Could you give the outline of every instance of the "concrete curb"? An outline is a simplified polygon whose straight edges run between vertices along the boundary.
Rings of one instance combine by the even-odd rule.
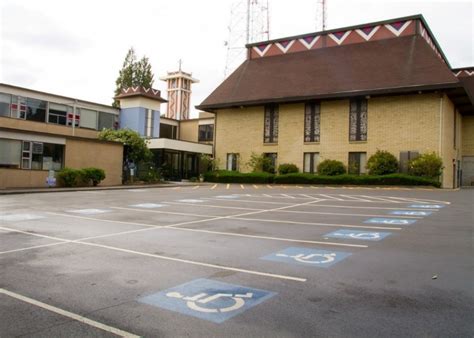
[[[207,183],[203,183],[199,182],[193,183],[176,183],[165,183],[149,185],[132,185],[110,186],[85,187],[67,188],[42,188],[20,189],[10,189],[0,190],[0,195],[26,194],[35,193],[53,193],[85,191],[117,190],[140,189],[164,188],[187,187],[191,187],[199,185],[210,185]]]

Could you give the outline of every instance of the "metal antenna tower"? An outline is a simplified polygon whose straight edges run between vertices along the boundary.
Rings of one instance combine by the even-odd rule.
[[[270,23],[269,16],[269,9],[268,0],[238,0],[231,5],[231,14],[230,23],[228,27],[229,35],[228,40],[224,42],[227,49],[226,65],[224,75],[226,77],[235,70],[235,68],[245,60],[246,56],[246,50],[245,45],[249,43],[260,41],[269,40]]]
[[[317,0],[316,17],[316,31],[322,31],[326,30],[327,26],[327,0]]]

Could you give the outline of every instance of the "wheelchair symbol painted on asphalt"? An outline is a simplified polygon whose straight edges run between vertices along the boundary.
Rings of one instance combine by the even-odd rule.
[[[432,212],[430,211],[420,211],[402,210],[396,210],[398,211],[394,211],[390,212],[390,214],[395,215],[414,216],[428,216],[432,214]]]
[[[416,222],[416,220],[406,219],[383,218],[382,218],[371,218],[363,222],[369,224],[377,224],[396,225],[408,225],[412,224]]]
[[[439,205],[421,204],[413,204],[408,207],[414,208],[431,209],[439,209],[444,207],[444,205]]]
[[[206,313],[216,313],[220,312],[223,313],[233,311],[239,309],[245,305],[245,301],[244,298],[252,298],[253,294],[254,293],[238,294],[218,293],[213,295],[209,295],[206,293],[200,293],[196,295],[191,297],[187,297],[178,292],[170,292],[165,295],[168,297],[174,298],[181,299],[186,302],[187,307],[193,310]],[[206,304],[214,301],[220,298],[224,298],[226,297],[230,298],[235,302],[228,306],[213,308],[203,307],[198,304]]]
[[[325,237],[338,238],[350,239],[365,240],[374,241],[378,241],[383,239],[391,234],[390,232],[372,232],[362,231],[350,230],[340,229],[342,230],[335,231],[325,235]]]
[[[279,252],[262,257],[261,259],[265,260],[289,263],[294,264],[317,267],[328,267],[342,260],[351,255],[351,253],[335,251],[318,250],[295,247],[291,247]]]
[[[198,279],[139,299],[140,302],[161,308],[203,319],[217,323],[221,323],[228,319],[245,311],[261,303],[275,295],[276,293],[258,289],[251,288],[205,279]]]

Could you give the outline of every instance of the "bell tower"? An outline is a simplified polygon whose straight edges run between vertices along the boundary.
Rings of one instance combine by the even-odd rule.
[[[168,72],[166,76],[160,77],[160,80],[167,82],[167,87],[168,103],[165,117],[167,118],[179,120],[187,120],[190,116],[190,110],[191,86],[194,82],[198,84],[199,80],[192,78],[192,74],[182,71],[181,66],[181,59],[179,62],[179,70],[174,72]]]

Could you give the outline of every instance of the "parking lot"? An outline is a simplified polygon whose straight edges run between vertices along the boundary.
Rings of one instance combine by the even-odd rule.
[[[473,313],[474,309],[472,242],[474,190],[343,188],[296,186],[216,184],[212,185],[12,195],[0,197],[0,336],[70,337],[75,336],[138,336],[170,337],[193,336],[240,336],[261,337],[312,336],[332,337],[355,336],[409,336],[474,337]]]

